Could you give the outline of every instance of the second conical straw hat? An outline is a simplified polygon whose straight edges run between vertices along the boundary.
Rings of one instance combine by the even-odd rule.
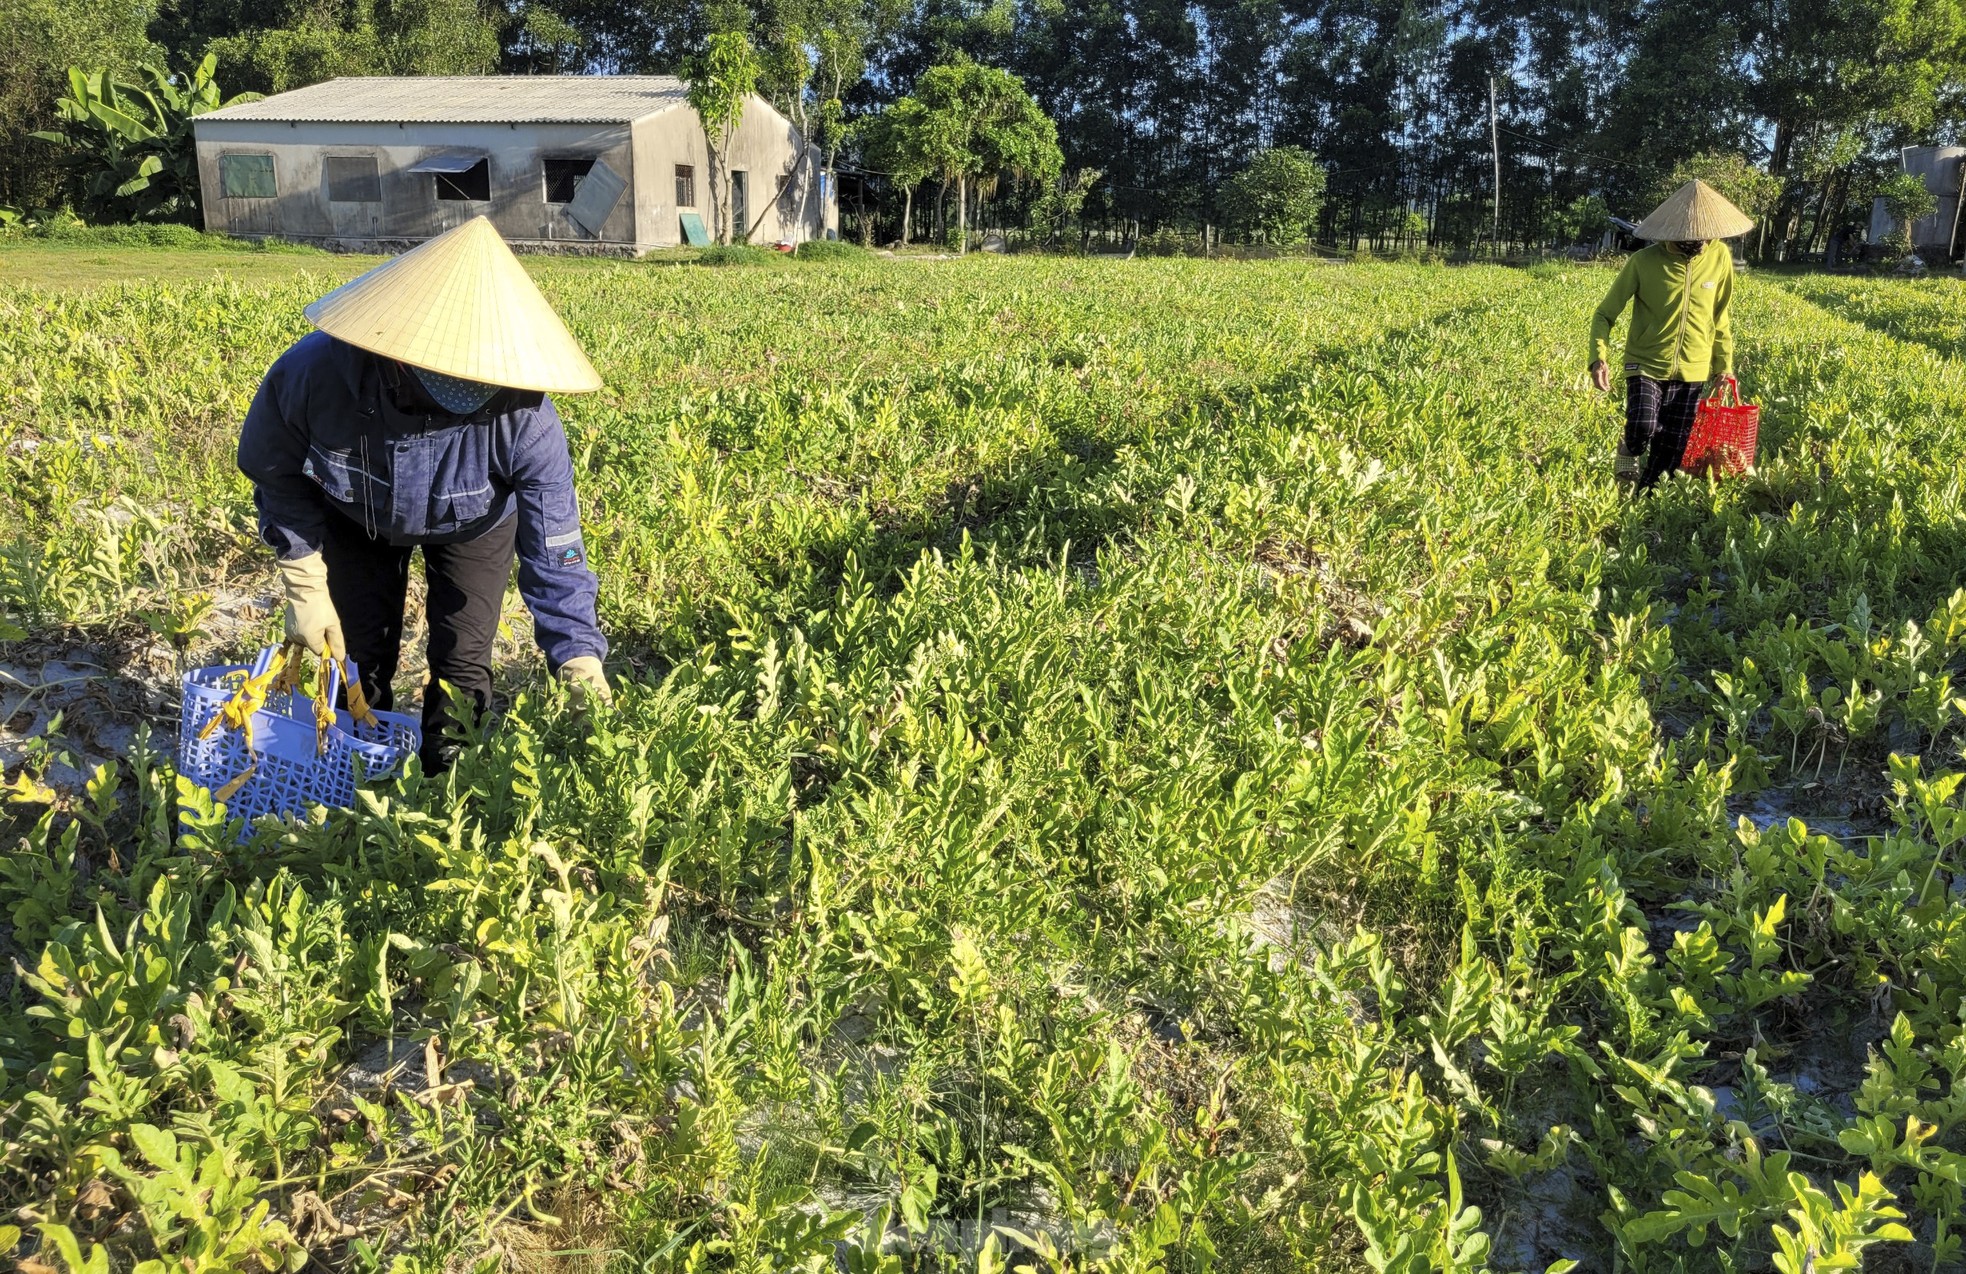
[[[582,392],[601,388],[599,374],[488,219],[481,215],[355,278],[305,308],[306,317],[319,329],[354,346],[422,368],[481,383],[546,392]]]
[[[1696,178],[1685,183],[1636,227],[1637,237],[1653,241],[1683,241],[1727,239],[1746,233],[1753,228],[1754,222],[1725,197],[1702,180]]]

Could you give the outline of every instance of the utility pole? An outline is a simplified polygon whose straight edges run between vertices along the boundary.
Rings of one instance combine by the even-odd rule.
[[[1962,202],[1966,204],[1966,162],[1962,162],[1959,189],[1955,198],[1955,211],[1948,243],[1947,262],[1949,263],[1958,241]]]
[[[1498,129],[1496,105],[1496,85],[1494,76],[1490,74],[1488,78],[1491,134],[1491,149],[1494,179],[1494,201],[1491,239],[1496,252],[1499,257],[1500,170]]]

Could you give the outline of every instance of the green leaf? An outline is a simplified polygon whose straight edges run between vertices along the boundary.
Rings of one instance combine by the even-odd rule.
[[[128,1130],[131,1141],[153,1166],[160,1169],[167,1169],[177,1166],[177,1140],[171,1132],[146,1124],[132,1124]]]
[[[87,107],[89,114],[103,125],[105,129],[128,140],[136,141],[153,140],[157,135],[142,121],[115,106],[99,101],[91,101]]]
[[[51,1246],[67,1268],[69,1274],[109,1274],[110,1267],[108,1250],[102,1244],[93,1244],[85,1257],[75,1234],[68,1227],[53,1223],[44,1223],[38,1227],[44,1246]],[[13,1233],[15,1244],[19,1242],[19,1231],[15,1226],[4,1227]],[[10,1248],[0,1247],[0,1253]]]
[[[149,187],[151,177],[162,171],[163,163],[156,155],[145,157],[134,176],[116,187],[116,192],[119,196],[126,197]]]

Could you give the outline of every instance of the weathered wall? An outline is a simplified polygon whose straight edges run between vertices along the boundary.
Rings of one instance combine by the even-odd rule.
[[[430,237],[478,215],[488,215],[508,242],[620,247],[624,251],[650,246],[637,232],[637,175],[629,125],[340,124],[245,121],[198,121],[195,126],[206,229],[217,232],[358,243],[364,240],[412,240]],[[542,162],[547,157],[601,158],[629,183],[596,239],[566,217],[563,207],[546,203]],[[483,202],[437,200],[433,176],[403,171],[428,156],[449,150],[484,153],[490,160],[491,200]],[[329,203],[322,160],[331,155],[376,155],[380,177],[381,203]],[[223,198],[220,194],[218,158],[228,152],[273,154],[277,196],[271,199]]]
[[[751,97],[732,144],[729,167],[748,174],[750,221],[764,217],[751,241],[763,244],[821,238],[837,225],[837,199],[822,199],[818,150],[806,147],[794,126],[760,97]],[[638,192],[639,232],[647,243],[673,245],[681,242],[680,211],[698,211],[710,232],[715,233],[707,142],[695,111],[683,106],[635,123],[633,149],[638,179],[645,183]],[[689,210],[676,205],[674,168],[685,163],[695,168],[696,204]],[[803,165],[798,162],[801,148],[807,151]]]
[[[1966,147],[1954,146],[1905,147],[1900,158],[1903,170],[1921,177],[1928,191],[1938,198],[1938,208],[1934,214],[1912,223],[1913,246],[1929,257],[1935,252],[1942,257],[1950,245],[1958,206],[1962,165],[1966,160]],[[1869,237],[1872,242],[1878,242],[1896,227],[1881,199],[1874,199]],[[1966,223],[1962,223],[1962,237],[1966,237]]]
[[[709,224],[708,192],[704,182],[703,140],[695,112],[684,106],[636,121],[630,128],[637,184],[636,193],[637,236],[644,244],[671,247],[683,241],[675,197],[674,164],[691,164],[696,168],[698,203],[695,208]]]

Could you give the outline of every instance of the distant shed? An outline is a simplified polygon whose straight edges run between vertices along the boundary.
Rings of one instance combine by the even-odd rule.
[[[686,216],[713,224],[707,141],[681,79],[661,76],[524,76],[520,77],[370,77],[338,79],[197,116],[194,125],[206,229],[243,237],[273,236],[351,250],[388,250],[414,244],[482,213],[515,245],[627,254],[682,243]],[[826,187],[818,153],[783,115],[755,95],[748,102],[730,154],[734,218],[740,232],[761,219],[754,242],[822,238],[837,228],[837,194]]]
[[[1920,176],[1927,190],[1937,198],[1936,212],[1913,223],[1911,230],[1912,246],[1929,262],[1949,260],[1960,242],[1960,205],[1962,178],[1966,178],[1966,146],[1919,146],[1902,148],[1901,159],[1902,171]],[[1874,199],[1868,236],[1873,244],[1880,242],[1897,227],[1881,197]]]

